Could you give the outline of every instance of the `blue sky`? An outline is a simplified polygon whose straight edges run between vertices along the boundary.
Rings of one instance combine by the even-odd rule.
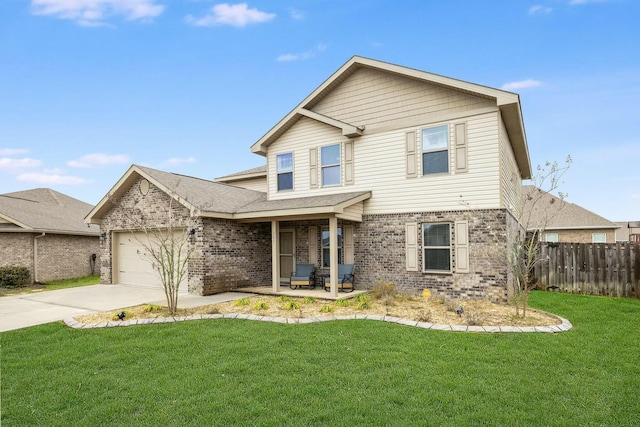
[[[615,221],[640,220],[640,24],[640,2],[633,0],[507,0],[477,1],[287,0],[240,3],[197,0],[0,0],[0,194],[45,186],[95,205],[133,163],[209,179],[264,164],[264,158],[250,153],[249,147],[354,54],[520,93],[532,165],[573,157],[573,163],[560,189],[569,195],[568,200]]]

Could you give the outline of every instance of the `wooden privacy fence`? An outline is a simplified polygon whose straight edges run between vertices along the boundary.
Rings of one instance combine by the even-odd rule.
[[[543,262],[536,266],[534,274],[538,282],[537,287],[542,289],[557,288],[562,292],[621,297],[640,297],[640,244],[619,242],[614,244],[596,243],[542,243],[540,246]]]

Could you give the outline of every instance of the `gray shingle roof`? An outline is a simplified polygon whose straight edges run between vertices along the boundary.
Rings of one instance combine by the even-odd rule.
[[[178,196],[197,208],[209,212],[233,213],[242,207],[251,203],[262,201],[266,201],[266,194],[262,192],[251,190],[188,176],[171,173],[140,166],[136,166],[154,180],[174,192]]]
[[[266,176],[267,169],[266,165],[261,166],[246,170],[230,174],[222,177],[216,178],[216,180],[221,181],[227,180],[244,176],[249,175],[262,174]]]
[[[369,193],[370,192],[352,192],[345,193],[317,196],[304,197],[298,198],[279,200],[266,200],[256,201],[241,208],[236,212],[239,213],[291,210],[298,209],[313,208],[330,207],[342,204]]]
[[[548,229],[568,229],[591,228],[618,228],[619,225],[575,204],[569,203],[551,194],[544,194],[538,203],[533,202],[538,199],[535,193],[543,191],[533,185],[523,186],[523,192],[525,200],[524,208],[525,216],[530,212],[529,229],[534,229],[542,227]]]
[[[48,232],[66,234],[98,235],[99,228],[93,225],[89,227],[83,220],[86,214],[92,209],[92,205],[81,201],[48,188],[39,188],[37,189],[8,193],[0,195],[0,216],[16,225],[14,226],[5,224],[0,230],[14,230],[18,228],[39,232]]]

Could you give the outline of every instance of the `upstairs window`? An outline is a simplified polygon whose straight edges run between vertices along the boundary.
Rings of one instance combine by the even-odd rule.
[[[321,164],[322,186],[341,185],[341,144],[335,144],[329,146],[321,147]]]
[[[277,191],[293,190],[293,153],[287,153],[285,154],[281,154],[276,156],[277,169]]]
[[[451,272],[451,235],[450,224],[444,223],[433,223],[429,224],[422,224],[423,234],[423,271],[447,272]]]
[[[421,137],[422,141],[422,174],[426,175],[444,173],[449,173],[449,129],[447,124],[440,126],[422,129]]]

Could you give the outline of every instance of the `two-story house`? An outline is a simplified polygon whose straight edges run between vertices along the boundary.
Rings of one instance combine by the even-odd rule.
[[[531,167],[518,94],[361,57],[353,57],[316,89],[251,147],[252,152],[265,158],[265,166],[208,181],[133,165],[87,217],[88,222],[100,224],[104,239],[102,253],[102,283],[151,282],[152,268],[135,260],[136,242],[124,209],[147,221],[161,223],[157,213],[170,208],[174,217],[193,223],[191,244],[195,250],[189,262],[188,287],[191,293],[206,294],[244,286],[271,285],[277,293],[297,263],[313,263],[335,283],[338,263],[355,264],[356,287],[369,288],[379,279],[394,281],[404,292],[417,293],[427,289],[453,297],[504,299],[509,278],[507,249],[521,228],[518,220],[522,202],[522,180],[531,177]],[[330,289],[337,296],[337,286]]]

